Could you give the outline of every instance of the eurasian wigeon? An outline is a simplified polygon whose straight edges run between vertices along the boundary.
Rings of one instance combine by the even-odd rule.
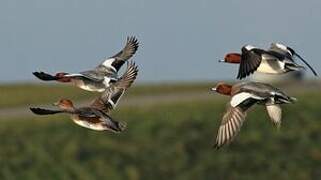
[[[292,71],[299,71],[306,68],[295,63],[294,58],[295,56],[302,60],[311,70],[316,77],[317,75],[315,70],[299,55],[291,48],[279,43],[272,43],[268,50],[261,49],[250,45],[243,46],[241,50],[242,52],[241,54],[237,53],[230,53],[226,54],[224,60],[220,60],[219,62],[222,62],[240,64],[239,69],[237,77],[239,79],[245,78],[256,71],[258,72],[272,74],[279,74],[286,73]]]
[[[47,115],[61,113],[67,113],[71,115],[71,119],[77,124],[83,127],[99,131],[105,131],[120,132],[124,130],[126,126],[126,123],[113,120],[113,118],[109,116],[110,111],[114,109],[121,97],[124,93],[132,84],[136,78],[138,73],[138,68],[134,63],[130,63],[127,67],[127,69],[123,76],[120,78],[103,92],[101,96],[95,99],[91,105],[87,107],[76,108],[71,101],[67,99],[63,99],[54,104],[59,107],[59,110],[54,110],[39,108],[29,108],[32,112],[38,115]]]
[[[233,85],[230,85],[222,82],[215,85],[217,86],[211,89],[211,90],[221,94],[231,96],[231,100],[227,105],[225,114],[223,116],[218,132],[216,140],[214,147],[219,148],[225,144],[230,143],[236,136],[240,130],[242,125],[245,120],[248,109],[254,105],[257,104],[266,106],[267,112],[272,122],[278,127],[281,125],[282,112],[280,104],[288,104],[292,103],[297,100],[293,97],[290,97],[280,90],[268,84],[261,83],[257,82],[244,82]]]
[[[89,91],[94,91],[103,92],[106,88],[110,86],[111,83],[118,80],[118,72],[124,63],[134,55],[137,50],[139,46],[138,40],[134,37],[128,37],[125,47],[121,51],[115,55],[105,60],[95,68],[95,69],[74,74],[67,73],[63,72],[58,73],[53,76],[49,74],[42,72],[34,72],[33,74],[40,79],[46,81],[56,81],[66,83],[72,82],[76,86],[82,89]]]

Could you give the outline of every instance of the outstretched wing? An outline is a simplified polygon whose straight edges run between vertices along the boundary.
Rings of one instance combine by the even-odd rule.
[[[95,99],[91,106],[91,107],[99,109],[103,111],[107,112],[115,108],[117,105],[120,99],[125,92],[132,84],[135,80],[137,76],[138,72],[138,68],[136,64],[132,62],[128,64],[127,69],[126,71],[119,80],[118,80],[108,88],[107,88],[104,92],[99,98]]]
[[[256,71],[260,64],[262,60],[262,56],[261,56],[265,51],[261,49],[254,48],[250,50],[248,50],[244,47],[242,47],[242,55],[238,73],[237,77],[238,79],[242,79],[251,74],[255,72],[253,71]]]
[[[237,135],[241,128],[245,120],[246,116],[246,111],[252,106],[259,101],[254,97],[248,96],[248,94],[244,94],[240,93],[239,96],[236,95],[232,97],[231,102],[228,103],[227,106],[225,114],[224,114],[217,134],[216,141],[214,147],[216,148],[220,148],[220,147],[233,141],[233,140]],[[242,99],[242,101],[235,100],[235,98],[240,99]],[[243,97],[247,96],[247,98]]]
[[[230,143],[236,136],[240,130],[242,125],[245,120],[246,114],[245,110],[244,112],[240,107],[232,107],[229,103],[227,106],[227,109],[223,117],[217,134],[216,141],[215,145],[214,146],[215,148],[219,148],[225,144]]]
[[[30,108],[30,109],[34,114],[41,115],[48,115],[52,114],[63,113],[63,111],[57,110],[52,110],[40,108]]]
[[[122,65],[135,54],[139,46],[139,44],[138,40],[134,37],[133,36],[131,37],[127,37],[127,41],[125,46],[120,52],[113,56],[107,59],[98,66],[97,69],[102,69],[107,68],[108,71],[114,71],[115,73],[118,72]]]
[[[136,52],[139,46],[139,43],[137,39],[135,39],[137,38],[133,36],[131,37],[127,37],[127,41],[125,46],[120,52],[113,56],[111,57],[119,60],[125,61],[131,58]]]

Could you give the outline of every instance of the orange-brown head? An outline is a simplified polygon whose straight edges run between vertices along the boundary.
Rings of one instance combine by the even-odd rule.
[[[66,77],[64,76],[68,74],[69,73],[59,72],[61,73],[56,73],[55,77],[57,78],[57,81],[66,83],[71,81],[71,78],[70,77]]]
[[[227,84],[223,82],[219,82],[214,88],[211,88],[212,91],[217,91],[215,92],[225,95],[229,95],[230,97],[232,90],[232,85]]]
[[[239,64],[241,61],[241,54],[237,53],[229,53],[225,55],[224,60],[220,60],[219,62],[223,62],[230,63]]]
[[[57,102],[53,104],[61,109],[66,110],[73,110],[74,108],[74,106],[71,100],[66,99],[62,99]]]

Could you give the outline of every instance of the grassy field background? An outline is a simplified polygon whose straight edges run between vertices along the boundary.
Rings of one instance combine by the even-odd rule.
[[[296,84],[291,86],[284,87],[288,93],[300,99],[296,104],[284,106],[284,113],[282,126],[279,132],[271,123],[263,107],[256,108],[251,111],[239,135],[232,144],[218,150],[212,148],[219,123],[226,104],[229,98],[216,95],[211,95],[203,100],[188,99],[188,95],[184,101],[175,100],[160,104],[155,103],[144,106],[134,106],[118,108],[111,114],[115,119],[127,122],[128,128],[124,133],[118,134],[91,131],[77,126],[66,115],[48,116],[36,116],[32,115],[15,118],[0,117],[0,179],[110,179],[114,180],[163,179],[191,180],[202,179],[321,179],[321,102],[320,89]],[[50,103],[60,97],[66,97],[78,100],[86,100],[94,95],[68,86],[26,85],[6,85],[0,86],[1,108],[26,106],[33,103],[37,104]],[[203,84],[147,85],[136,86],[128,92],[128,97],[138,97],[148,95],[162,95],[188,93],[193,94],[207,92],[212,83]]]

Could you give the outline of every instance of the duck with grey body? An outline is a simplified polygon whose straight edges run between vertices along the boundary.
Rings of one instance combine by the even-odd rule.
[[[226,83],[222,82],[217,84],[214,88],[211,88],[211,90],[224,95],[231,96],[231,100],[227,105],[225,114],[223,116],[217,135],[216,141],[214,147],[219,148],[226,144],[230,143],[237,135],[240,130],[242,125],[245,121],[246,115],[248,110],[256,104],[264,105],[271,120],[279,128],[281,124],[282,114],[282,110],[280,106],[282,104],[290,104],[295,102],[296,98],[288,96],[280,90],[268,84],[256,82],[246,82],[238,83],[234,85],[230,85]]]

